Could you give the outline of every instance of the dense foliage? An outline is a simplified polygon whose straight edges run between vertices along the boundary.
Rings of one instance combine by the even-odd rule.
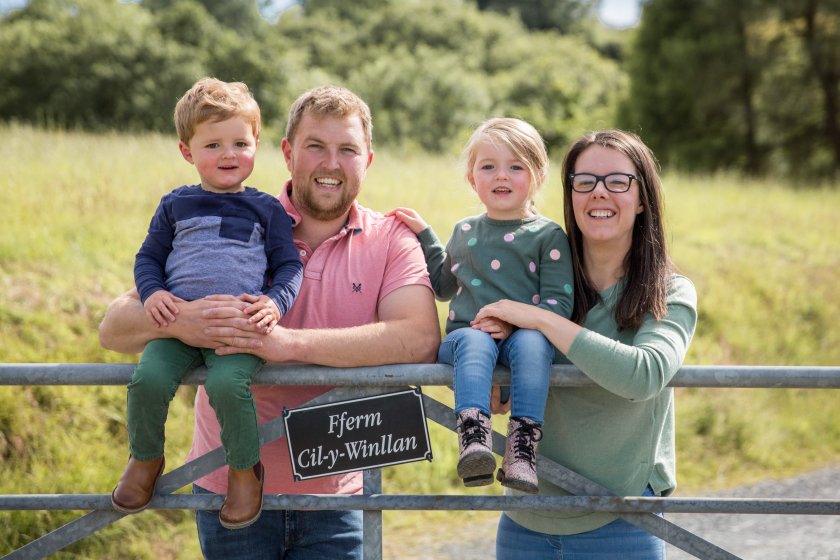
[[[433,153],[457,149],[476,122],[496,114],[530,119],[558,154],[568,141],[588,129],[619,126],[639,132],[667,166],[692,171],[737,170],[748,174],[777,175],[804,180],[837,177],[840,159],[840,0],[696,0],[646,0],[638,29],[611,31],[596,21],[597,0],[298,0],[275,21],[263,19],[258,8],[272,5],[272,0],[30,0],[25,7],[5,14],[0,21],[0,121],[21,121],[49,127],[67,128],[171,131],[171,111],[177,99],[196,78],[207,75],[248,82],[261,103],[270,134],[279,139],[289,103],[306,89],[327,82],[351,87],[369,102],[375,116],[375,139],[378,145],[413,147]]]
[[[4,53],[0,78],[0,119],[14,119],[50,126],[66,127],[170,130],[170,115],[176,99],[196,79],[204,75],[247,82],[255,91],[271,130],[279,134],[288,104],[304,90],[326,82],[345,84],[368,101],[375,115],[375,139],[382,144],[414,146],[436,152],[461,144],[467,131],[482,119],[494,114],[522,116],[539,127],[554,146],[561,146],[583,129],[609,124],[626,82],[615,62],[603,57],[586,38],[549,31],[528,31],[516,13],[482,12],[475,3],[452,0],[369,0],[351,3],[328,0],[310,0],[285,12],[275,24],[260,18],[254,1],[147,0],[128,4],[111,0],[32,0],[24,9],[10,13],[0,24],[0,52]]]
[[[641,131],[664,163],[689,170],[739,169],[748,173],[780,174],[795,178],[819,176],[835,178],[840,168],[840,54],[840,3],[836,0],[745,0],[737,2],[726,0],[651,0],[644,5],[643,17],[627,65],[631,88],[619,124]]]

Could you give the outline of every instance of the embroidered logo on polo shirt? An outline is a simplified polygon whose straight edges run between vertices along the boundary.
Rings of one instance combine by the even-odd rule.
[[[352,283],[352,289],[354,293],[361,293],[362,289],[362,284],[360,283]]]

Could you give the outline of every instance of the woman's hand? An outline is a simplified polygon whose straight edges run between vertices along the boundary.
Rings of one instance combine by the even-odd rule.
[[[567,354],[574,340],[583,327],[551,311],[532,305],[506,300],[501,300],[484,306],[477,314],[473,322],[478,322],[493,318],[499,321],[503,321],[522,329],[528,329],[540,331],[561,353]]]

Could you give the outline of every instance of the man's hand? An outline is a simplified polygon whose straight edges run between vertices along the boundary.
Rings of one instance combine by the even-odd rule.
[[[216,353],[220,355],[226,355],[245,352],[256,354],[263,346],[263,341],[266,336],[256,324],[251,322],[245,310],[253,304],[236,297],[230,296],[213,295],[203,299],[213,305],[204,309],[201,316],[205,322],[204,334],[215,342],[212,347],[216,349]],[[276,326],[274,332],[280,329]]]
[[[146,315],[153,325],[157,327],[165,327],[176,320],[179,309],[177,304],[182,303],[186,301],[165,290],[158,290],[148,297],[143,305]]]
[[[250,315],[249,323],[255,324],[258,329],[265,334],[270,333],[277,324],[282,315],[281,314],[275,302],[269,297],[265,295],[256,296],[249,294],[242,294],[238,299],[251,304],[243,310],[246,314]]]
[[[210,326],[206,331],[209,336],[223,343],[215,347],[217,355],[240,353],[254,354],[270,363],[289,362],[302,362],[335,367],[352,367],[398,363],[434,362],[440,342],[440,330],[432,293],[426,286],[408,285],[393,291],[380,302],[378,309],[379,321],[347,328],[292,329],[276,326],[269,335],[261,333],[240,310],[231,307],[217,308],[206,312]],[[249,304],[239,301],[239,305],[244,306]]]
[[[133,289],[113,301],[109,306],[99,328],[100,342],[104,348],[125,353],[139,353],[150,340],[165,338],[176,338],[193,347],[206,348],[217,348],[223,344],[208,334],[209,326],[226,326],[240,321],[247,326],[247,317],[243,310],[248,304],[232,296],[215,296],[187,302],[178,303],[178,320],[163,327],[154,327],[147,318],[143,305],[136,290]],[[214,316],[218,318],[212,321],[208,319]]]

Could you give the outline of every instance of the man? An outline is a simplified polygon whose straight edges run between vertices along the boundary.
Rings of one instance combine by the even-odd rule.
[[[294,239],[305,268],[303,284],[298,299],[279,326],[266,335],[259,332],[242,311],[249,303],[229,296],[215,296],[183,304],[161,329],[150,328],[136,292],[129,292],[112,302],[100,327],[100,341],[105,348],[122,352],[139,352],[148,341],[160,337],[177,338],[193,346],[215,348],[218,354],[252,353],[269,362],[293,361],[339,367],[435,361],[440,338],[439,326],[423,254],[414,235],[401,223],[363,208],[355,201],[372,160],[370,111],[365,102],[344,88],[326,86],[304,93],[291,107],[286,133],[281,146],[291,177],[278,197],[294,223]],[[214,512],[197,512],[198,535],[205,558],[279,558],[294,550],[303,558],[362,558],[361,511],[266,511],[254,525],[233,532],[223,528]],[[265,467],[265,492],[287,494],[352,494],[362,492],[361,474],[357,473],[293,482],[286,442],[281,439],[262,446],[261,457]],[[260,424],[281,415],[283,407],[294,408],[325,392],[323,387],[256,386],[252,387]],[[202,387],[196,394],[195,432],[190,460],[219,446],[219,426]],[[194,492],[226,493],[227,471],[222,468],[195,482]]]

